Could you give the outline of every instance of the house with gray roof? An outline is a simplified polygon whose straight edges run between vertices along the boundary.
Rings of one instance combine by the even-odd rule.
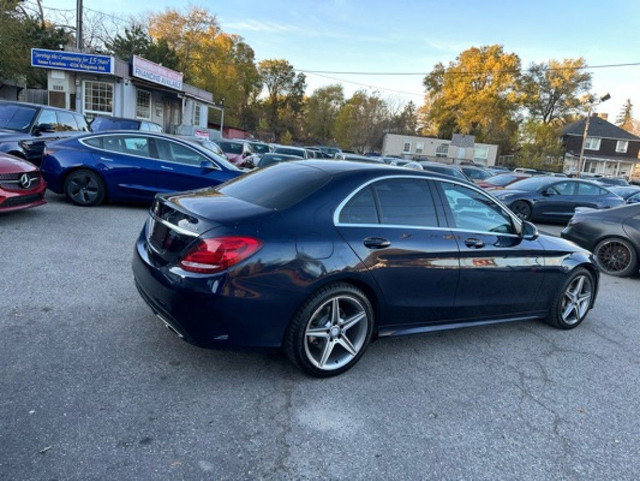
[[[640,137],[632,134],[594,113],[590,119],[584,150],[582,170],[582,174],[590,174],[608,177],[631,176],[635,166],[639,162],[638,155],[640,148]],[[578,121],[567,125],[563,130],[562,137],[566,151],[564,159],[564,171],[571,174],[577,173],[586,121],[586,117]]]

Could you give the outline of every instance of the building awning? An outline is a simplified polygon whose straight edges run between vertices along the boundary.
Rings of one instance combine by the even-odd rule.
[[[162,86],[158,84],[146,81],[142,79],[132,77],[129,80],[132,84],[138,86],[147,90],[159,91],[164,93],[171,94],[176,98],[180,98],[184,93],[184,92]]]
[[[617,162],[634,163],[640,162],[640,159],[631,157],[623,157],[607,156],[588,154],[585,152],[583,155],[583,159],[587,159],[593,161]],[[573,157],[577,159],[580,157],[580,153],[571,152],[567,152],[567,156]]]

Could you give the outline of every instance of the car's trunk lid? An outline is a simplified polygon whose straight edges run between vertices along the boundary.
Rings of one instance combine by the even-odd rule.
[[[180,259],[187,248],[203,234],[217,228],[226,227],[232,229],[242,219],[271,213],[271,209],[255,205],[220,193],[212,189],[205,189],[182,194],[167,194],[157,195],[150,211],[150,219],[147,225],[147,242],[153,256],[157,260],[161,260],[165,263],[174,262]]]

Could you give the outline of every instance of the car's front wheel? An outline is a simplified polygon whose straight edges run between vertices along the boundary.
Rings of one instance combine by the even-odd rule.
[[[364,353],[372,337],[374,320],[372,306],[364,293],[359,289],[349,284],[337,283],[328,286],[313,294],[300,309],[292,321],[285,336],[284,348],[289,359],[306,373],[316,377],[328,377],[340,374],[352,367]]]
[[[79,169],[69,174],[65,180],[64,187],[64,193],[69,200],[77,205],[84,206],[96,206],[102,203],[105,197],[106,191],[105,185],[99,175],[92,171],[85,169]]]
[[[593,275],[586,268],[576,268],[565,282],[561,290],[557,296],[549,314],[548,322],[555,327],[562,329],[571,329],[579,325],[585,318],[591,306],[595,292],[595,284]]]
[[[609,238],[601,241],[597,244],[593,252],[597,264],[601,271],[612,276],[625,277],[634,274],[638,269],[638,256],[633,246],[626,240],[619,238]]]

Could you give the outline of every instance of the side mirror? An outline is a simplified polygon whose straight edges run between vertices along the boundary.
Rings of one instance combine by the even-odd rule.
[[[554,195],[554,193],[552,189],[545,189],[541,194],[546,197]]]
[[[47,123],[43,123],[37,125],[34,130],[34,135],[37,135],[43,133],[51,133],[55,132],[54,126],[51,124]]]
[[[209,161],[202,161],[200,165],[203,170],[217,170],[217,167],[213,162]]]
[[[523,239],[530,240],[536,240],[539,236],[539,232],[536,226],[532,223],[528,221],[523,221],[522,226],[522,230],[521,235]]]

